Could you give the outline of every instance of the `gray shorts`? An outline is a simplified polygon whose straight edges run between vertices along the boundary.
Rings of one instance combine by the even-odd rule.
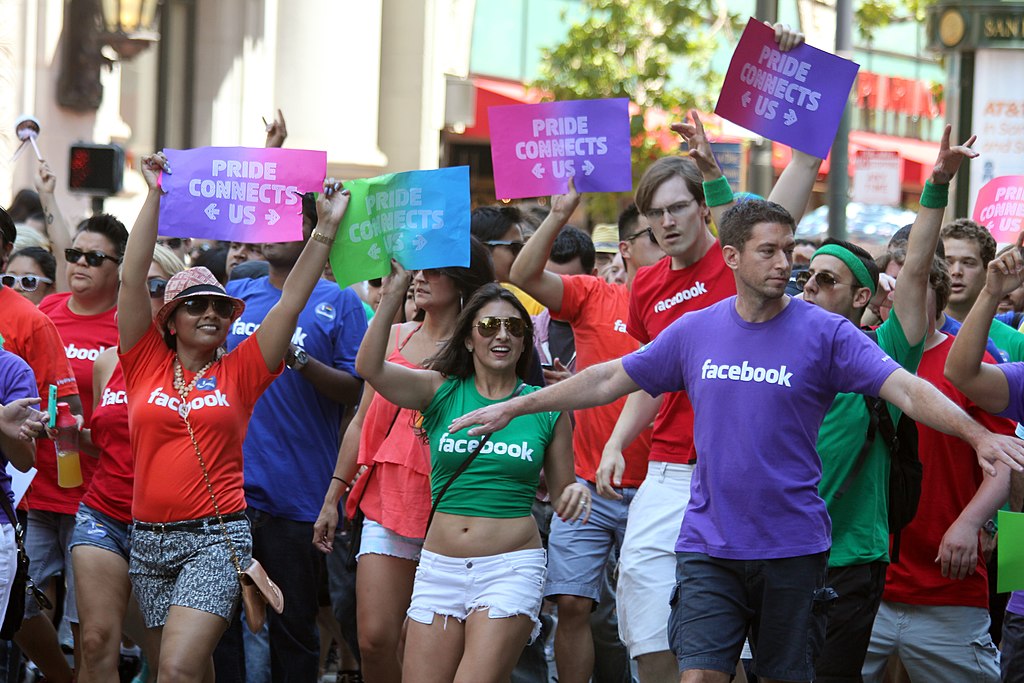
[[[170,606],[177,605],[215,614],[229,621],[237,606],[240,596],[240,584],[231,553],[216,517],[157,525],[135,522],[132,533],[129,575],[147,627],[162,627],[166,622]],[[244,570],[251,561],[252,545],[249,523],[242,513],[226,516],[225,526],[237,552],[240,565]]]
[[[69,545],[76,525],[76,515],[38,510],[29,510],[28,515],[28,522],[25,545],[30,561],[30,575],[35,585],[45,592],[51,580],[63,572],[66,589],[64,607],[64,614],[69,622],[78,623],[77,605],[74,582],[74,577]],[[34,599],[26,599],[25,620],[38,616],[42,612]]]

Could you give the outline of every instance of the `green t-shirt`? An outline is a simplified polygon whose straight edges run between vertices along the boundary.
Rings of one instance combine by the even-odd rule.
[[[993,319],[990,329],[989,337],[998,349],[1005,353],[1009,362],[1017,362],[1024,361],[1024,333],[1019,332],[1012,327],[998,320]]]
[[[444,513],[491,518],[516,518],[530,515],[546,450],[553,437],[558,411],[518,416],[503,429],[493,434],[472,463],[449,488],[437,509]],[[474,378],[450,378],[441,385],[431,403],[423,413],[423,427],[429,438],[432,457],[431,489],[433,499],[478,444],[480,437],[469,437],[468,429],[452,434],[448,434],[448,425],[456,418],[476,409],[502,402],[508,398],[493,400],[482,397],[476,389]],[[532,393],[540,388],[527,385],[520,395]]]
[[[832,523],[832,545],[828,565],[835,567],[857,565],[881,560],[888,561],[889,530],[888,519],[889,454],[883,439],[876,437],[863,468],[839,501],[833,499],[852,469],[865,439],[869,418],[864,396],[857,394],[844,393],[837,395],[820,428],[816,446],[824,467],[818,491],[826,503]],[[923,355],[924,339],[914,347],[910,347],[894,309],[887,320],[876,330],[879,346],[907,371],[915,373]],[[894,423],[899,419],[901,412],[891,404],[887,404]]]

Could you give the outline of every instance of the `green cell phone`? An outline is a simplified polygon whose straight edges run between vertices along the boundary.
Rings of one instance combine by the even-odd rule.
[[[55,427],[57,412],[57,389],[56,385],[49,385],[48,400],[48,415],[49,417],[48,424],[49,429]]]

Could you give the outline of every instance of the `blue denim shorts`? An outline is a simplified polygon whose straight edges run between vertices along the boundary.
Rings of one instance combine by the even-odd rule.
[[[130,557],[130,525],[110,517],[99,511],[81,502],[76,517],[76,524],[68,547],[73,550],[78,545],[98,547],[116,554],[128,561]]]

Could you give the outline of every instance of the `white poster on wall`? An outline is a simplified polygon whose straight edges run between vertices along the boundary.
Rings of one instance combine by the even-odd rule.
[[[975,148],[980,154],[979,158],[970,162],[970,199],[968,215],[973,215],[976,197],[981,187],[994,178],[1009,175],[1024,175],[1024,92],[1018,88],[1008,87],[1010,74],[1024,74],[1024,51],[985,49],[976,51],[975,63],[972,131],[961,132],[964,138],[971,132],[979,136]]]
[[[899,206],[901,198],[900,157],[898,151],[858,150],[855,155],[852,197],[854,201],[869,204],[876,204],[892,206]]]

